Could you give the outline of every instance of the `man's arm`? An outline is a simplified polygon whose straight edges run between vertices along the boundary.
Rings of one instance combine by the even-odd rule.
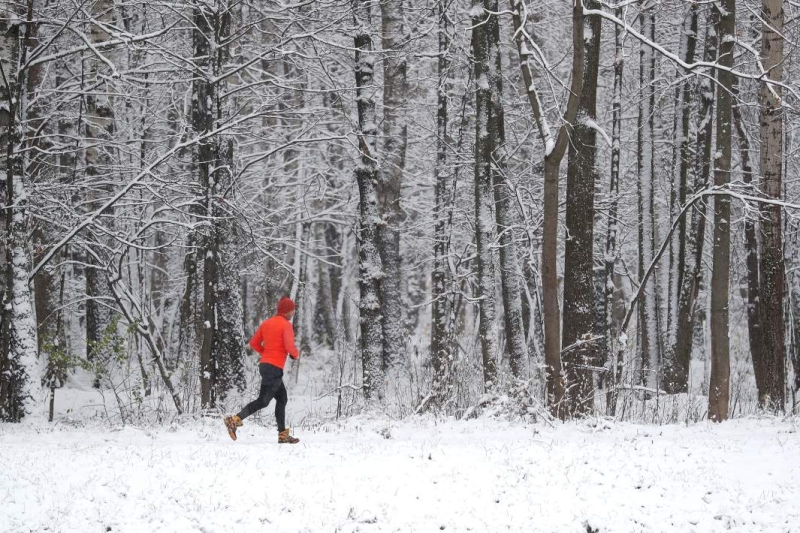
[[[263,348],[263,340],[262,333],[260,325],[251,340],[249,344],[252,349],[261,355]]]
[[[299,356],[299,352],[295,344],[293,329],[291,322],[288,322],[286,327],[284,328],[283,335],[284,346],[286,350],[293,359],[297,359]]]

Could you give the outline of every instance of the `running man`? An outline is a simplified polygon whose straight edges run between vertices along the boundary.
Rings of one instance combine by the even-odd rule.
[[[259,397],[247,405],[236,415],[228,416],[223,420],[231,438],[235,441],[237,428],[242,426],[244,419],[267,406],[273,398],[276,400],[275,413],[278,429],[278,442],[294,444],[300,441],[290,435],[290,428],[285,427],[285,410],[288,400],[287,392],[282,379],[287,354],[296,360],[299,356],[299,351],[295,345],[293,329],[291,321],[295,311],[295,304],[289,297],[282,297],[278,304],[276,315],[264,321],[258,328],[249,344],[251,348],[261,355],[259,370],[261,377]]]

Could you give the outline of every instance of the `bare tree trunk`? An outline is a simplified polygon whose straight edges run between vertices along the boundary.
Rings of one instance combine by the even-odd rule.
[[[762,379],[759,379],[757,365],[756,374],[760,405],[776,411],[783,411],[785,403],[785,331],[783,311],[784,268],[781,206],[766,205],[762,207],[762,232],[759,275],[760,287],[759,300],[763,347]],[[783,154],[783,116],[780,86],[762,82],[759,88],[761,134],[760,167],[762,175],[762,191],[767,198],[780,199],[782,194]],[[782,0],[762,0],[762,41],[761,58],[770,82],[782,82],[784,37],[783,32],[784,9]]]
[[[676,324],[674,355],[671,362],[670,373],[671,391],[675,393],[688,392],[688,383],[693,341],[695,307],[703,271],[703,253],[705,237],[706,203],[702,200],[693,211],[690,230],[687,234],[685,270],[681,278]],[[696,128],[696,163],[694,169],[694,193],[698,193],[708,186],[711,168],[711,152],[713,136],[713,113],[715,84],[712,79],[701,77],[697,87],[698,99],[700,103]],[[704,61],[710,63],[716,59],[718,42],[716,23],[717,11],[712,9],[706,28]]]
[[[569,416],[584,415],[592,411],[594,404],[593,374],[588,367],[597,365],[597,350],[596,341],[592,339],[594,328],[595,299],[593,246],[594,242],[594,201],[596,174],[595,162],[596,152],[596,129],[597,85],[601,32],[601,17],[592,15],[583,22],[588,30],[584,43],[584,74],[578,114],[581,118],[573,128],[568,153],[566,204],[566,231],[564,277],[564,309],[562,346],[566,347],[562,353],[569,410]],[[599,2],[591,0],[586,4],[589,9],[599,8]]]
[[[86,84],[94,91],[86,95],[86,134],[89,144],[85,151],[86,176],[95,178],[105,175],[104,182],[112,182],[111,158],[108,147],[102,146],[115,134],[113,103],[111,96],[113,90],[101,76],[101,60],[92,56],[89,60],[89,72]],[[101,354],[97,353],[98,344],[108,332],[108,328],[112,322],[111,293],[105,273],[105,267],[94,255],[90,254],[87,261],[86,274],[86,358],[91,361]],[[98,0],[91,5],[91,16],[100,23],[114,24],[114,3],[110,0]],[[94,45],[102,43],[110,38],[103,27],[92,22],[89,34],[89,41]],[[104,223],[110,226],[113,213],[107,211]],[[94,186],[101,191],[109,191],[109,187],[98,184]],[[93,197],[95,193],[91,193],[90,199],[101,202],[106,200],[102,197]],[[99,379],[95,379],[94,386],[99,387]]]
[[[384,142],[381,162],[382,170],[378,175],[377,191],[381,209],[383,222],[378,228],[379,250],[385,276],[380,280],[379,291],[383,329],[383,365],[396,373],[406,367],[404,323],[402,309],[402,278],[400,248],[400,226],[404,218],[403,211],[400,204],[407,145],[407,110],[406,101],[408,97],[407,61],[403,46],[405,39],[403,0],[394,0],[390,2],[380,2],[382,17],[382,45],[384,53],[384,90],[383,101],[384,107],[383,128]]]
[[[730,261],[730,196],[720,195],[714,199],[714,232],[711,286],[711,368],[709,390],[709,419],[718,422],[728,418],[730,381],[729,296]],[[733,48],[735,40],[735,0],[722,0],[717,8],[719,13],[718,35],[720,39],[718,81],[720,86],[717,95],[716,151],[715,158],[714,183],[717,187],[727,186],[730,182],[732,131],[732,100],[733,76],[729,70],[733,64]]]
[[[612,132],[611,163],[609,189],[609,197],[610,201],[602,281],[598,285],[602,290],[599,332],[604,337],[601,341],[601,354],[607,362],[608,373],[604,380],[607,391],[606,395],[607,413],[612,416],[616,414],[617,386],[621,383],[623,366],[622,351],[616,350],[615,341],[617,334],[613,318],[614,314],[615,266],[619,253],[618,234],[619,222],[618,218],[622,112],[622,98],[624,59],[621,26],[615,24],[614,80],[612,102]],[[615,14],[619,18],[622,14],[619,8]]]
[[[686,201],[687,197],[689,171],[692,166],[692,156],[690,132],[693,91],[693,85],[690,77],[676,88],[675,134],[675,144],[673,148],[673,171],[671,183],[671,219],[675,218]],[[687,220],[685,216],[679,220],[679,228],[670,244],[670,257],[668,295],[668,315],[667,331],[669,336],[663,359],[663,386],[668,393],[678,392],[676,386],[676,376],[675,351],[678,309],[686,265]],[[686,63],[693,64],[696,50],[698,24],[698,9],[696,4],[691,4],[685,16],[681,36],[681,46],[682,58]],[[676,76],[688,76],[688,72],[678,68]]]
[[[561,357],[560,315],[558,297],[557,260],[559,176],[560,164],[566,151],[568,142],[578,110],[584,72],[584,45],[583,7],[580,1],[573,2],[572,19],[572,77],[569,96],[564,117],[564,125],[553,135],[541,108],[541,104],[534,84],[527,39],[531,38],[525,27],[526,21],[523,12],[527,13],[524,2],[511,0],[514,34],[520,56],[521,69],[534,119],[545,148],[544,167],[542,251],[541,262],[545,349],[545,358],[548,402],[554,415],[564,418],[567,412],[563,403],[564,391]]]
[[[453,354],[447,334],[449,311],[452,306],[449,294],[449,286],[447,257],[449,252],[448,237],[449,208],[452,186],[452,175],[447,166],[447,153],[451,140],[448,128],[448,103],[450,84],[449,78],[450,58],[450,28],[446,0],[439,0],[437,11],[438,20],[437,109],[437,158],[434,170],[435,193],[434,261],[431,284],[432,309],[431,326],[431,359],[434,372],[432,391],[434,405],[440,406],[447,396]]]
[[[196,135],[213,130],[214,116],[212,106],[216,101],[215,86],[210,81],[213,71],[211,42],[214,42],[215,30],[212,25],[215,19],[214,8],[199,1],[194,1],[194,13],[193,48],[197,71],[193,83],[192,106],[192,125]],[[206,234],[197,234],[196,247],[196,263],[186,265],[195,268],[202,261],[202,298],[203,296],[200,359],[201,407],[206,408],[215,406],[214,385],[216,381],[216,367],[212,359],[215,295],[214,286],[217,281],[216,263],[213,258],[213,232],[206,231]],[[193,155],[200,193],[203,195],[201,213],[206,216],[210,215],[212,199],[211,194],[212,169],[214,165],[214,143],[212,139],[203,139],[198,144]]]
[[[528,351],[522,313],[522,290],[523,282],[514,237],[515,216],[514,199],[514,191],[507,173],[507,153],[505,133],[505,118],[503,104],[503,83],[499,25],[498,15],[492,15],[486,22],[487,27],[485,33],[488,51],[487,62],[487,73],[491,94],[490,100],[491,106],[488,131],[492,147],[490,152],[495,216],[500,244],[499,252],[501,288],[507,352],[513,377],[522,382],[528,380]],[[488,12],[497,13],[499,9],[497,0],[484,1],[484,7]]]
[[[756,232],[757,218],[746,205],[745,214],[745,243],[746,253],[745,257],[747,285],[747,316],[749,345],[755,372],[755,376],[757,385],[763,385],[763,363],[765,359],[762,335],[762,323],[760,319],[759,296],[759,263],[758,244]],[[734,101],[732,105],[732,114],[738,139],[743,183],[752,186],[753,172],[750,155],[750,146],[742,116],[738,98],[738,83],[734,78],[733,87]]]
[[[492,100],[493,93],[489,78],[490,32],[485,18],[490,15],[483,11],[491,8],[491,0],[483,0],[473,6],[472,51],[474,63],[474,72],[473,77],[477,85],[476,92],[476,125],[474,177],[475,233],[477,253],[477,294],[480,318],[479,333],[483,366],[483,379],[485,392],[492,392],[495,388],[497,370],[496,366],[499,347],[495,312],[495,281],[494,264],[492,251],[495,223],[492,211],[493,194],[492,171],[492,156],[494,144],[490,131],[492,119]]]
[[[335,309],[333,278],[331,274],[331,268],[325,261],[317,261],[318,280],[318,297],[315,315],[318,319],[321,318],[322,332],[318,333],[317,341],[330,348],[334,347],[336,336]],[[326,243],[326,232],[325,223],[314,223],[313,228],[315,240],[318,246],[317,253],[324,258],[330,251]]]
[[[655,220],[654,189],[656,185],[655,164],[654,118],[655,98],[655,59],[653,50],[650,46],[641,45],[640,60],[640,82],[641,94],[639,102],[638,135],[638,187],[639,233],[639,279],[641,283],[646,269],[653,261],[655,253]],[[639,305],[639,327],[641,331],[640,356],[641,382],[651,389],[657,389],[659,384],[660,362],[657,293],[656,276],[652,276],[646,280],[643,305]],[[639,14],[642,34],[655,41],[655,14],[649,7]]]
[[[353,14],[357,29],[354,36],[356,93],[359,127],[358,131],[361,162],[356,168],[355,175],[359,190],[359,203],[358,248],[359,262],[360,316],[363,388],[367,401],[383,400],[383,372],[382,368],[383,338],[380,303],[380,282],[384,274],[378,237],[380,214],[378,194],[376,184],[379,178],[377,163],[377,132],[375,102],[371,95],[373,90],[375,56],[370,31],[371,14],[368,1],[357,1]]]
[[[27,202],[25,175],[25,150],[27,141],[24,128],[27,107],[26,70],[19,68],[25,64],[33,25],[33,0],[27,0],[27,14],[19,13],[20,18],[25,17],[25,32],[21,31],[21,20],[12,20],[9,14],[0,19],[0,64],[4,81],[0,94],[2,109],[0,116],[0,147],[5,151],[5,206],[5,234],[3,235],[6,258],[4,277],[6,290],[2,302],[2,341],[0,356],[0,420],[18,422],[33,409],[40,384],[37,356],[36,326],[29,284],[30,265],[28,261]]]

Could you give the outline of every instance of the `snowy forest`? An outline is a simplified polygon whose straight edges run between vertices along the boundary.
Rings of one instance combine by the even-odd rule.
[[[440,531],[572,533],[796,532],[800,521],[800,83],[800,0],[0,0],[0,531],[258,532],[328,533]],[[279,324],[277,363],[267,361],[266,325]]]
[[[337,417],[374,405],[398,416],[428,412],[464,417],[495,407],[520,416],[571,418],[598,414],[644,421],[716,420],[759,412],[794,412],[800,379],[800,152],[797,45],[800,41],[800,4],[792,0],[638,1],[357,0],[275,1],[3,0],[0,22],[0,147],[2,151],[0,418],[9,422],[58,410],[59,395],[80,384],[109,393],[108,413],[126,421],[207,412],[248,390],[253,358],[246,341],[283,295],[297,300],[294,327],[302,356],[287,372],[294,383],[316,368],[319,387],[337,397]]]

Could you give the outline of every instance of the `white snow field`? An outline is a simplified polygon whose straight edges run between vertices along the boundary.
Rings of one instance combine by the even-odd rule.
[[[430,531],[521,532],[800,532],[800,436],[797,419],[749,419],[684,426],[642,426],[601,421],[530,425],[484,420],[438,422],[422,417],[394,423],[362,417],[295,432],[302,440],[298,446],[278,445],[274,428],[247,422],[237,442],[231,441],[217,418],[157,429],[78,427],[40,422],[0,426],[0,532],[56,531],[67,532],[426,532]]]

